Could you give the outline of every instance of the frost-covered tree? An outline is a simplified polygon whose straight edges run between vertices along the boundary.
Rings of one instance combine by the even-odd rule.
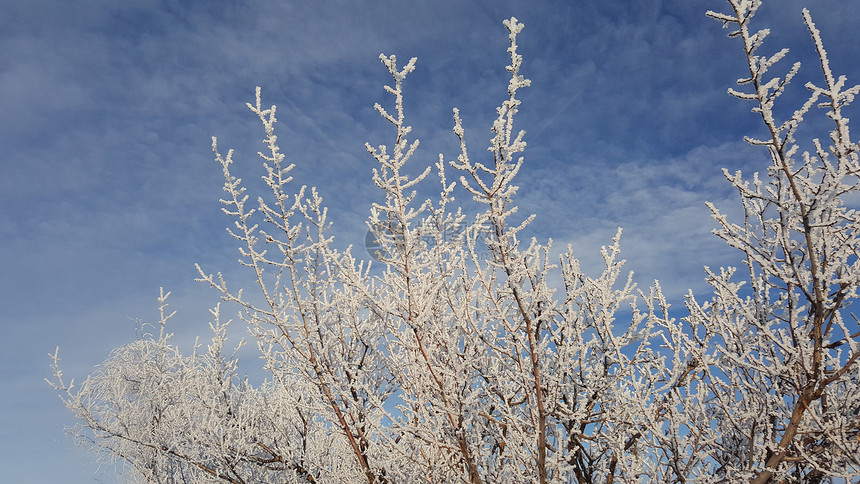
[[[709,206],[720,227],[714,233],[744,253],[745,278],[738,278],[734,268],[706,272],[715,295],[701,303],[691,293],[687,300],[689,330],[672,347],[686,358],[692,374],[690,385],[674,396],[676,407],[689,423],[657,439],[671,438],[674,455],[688,453],[687,465],[701,459],[703,464],[677,470],[678,476],[695,475],[697,466],[727,481],[776,482],[818,482],[828,476],[857,477],[860,472],[860,363],[860,333],[854,314],[860,280],[860,217],[856,196],[860,188],[860,146],[852,140],[845,110],[860,90],[860,86],[848,87],[846,78],[833,75],[820,34],[807,9],[802,14],[820,59],[821,83],[807,83],[809,99],[782,121],[774,110],[777,101],[801,67],[797,62],[781,77],[770,73],[789,52],[786,48],[768,56],[759,53],[769,30],[753,30],[750,25],[762,1],[730,0],[727,13],[709,11],[707,15],[722,22],[742,44],[750,71],[738,81],[743,90],[729,89],[729,94],[752,103],[765,128],[763,138],[746,138],[750,144],[767,148],[771,161],[763,177],[756,173],[749,179],[724,171],[726,178],[737,189],[743,202],[744,221],[734,224],[713,205]],[[815,107],[824,109],[832,127],[827,139],[796,140],[797,129]]]
[[[508,96],[497,109],[489,150],[474,157],[456,108],[452,128],[461,148],[457,160],[440,159],[413,178],[405,168],[417,150],[403,107],[404,80],[415,67],[415,58],[399,67],[395,56],[379,56],[392,78],[393,108],[375,107],[392,128],[392,143],[366,149],[377,163],[371,179],[380,192],[367,224],[378,245],[373,265],[333,246],[324,202],[316,189],[291,190],[291,166],[277,144],[275,107],[264,108],[258,91],[250,110],[258,116],[266,134],[261,155],[268,195],[251,199],[236,172],[232,154],[212,146],[225,178],[223,201],[244,264],[256,277],[255,296],[234,290],[221,275],[200,270],[200,279],[217,289],[225,300],[240,306],[271,378],[257,387],[238,376],[236,356],[222,353],[227,333],[218,306],[213,310],[212,343],[183,357],[167,334],[166,296],[162,294],[159,332],[119,348],[78,387],[64,381],[55,354],[55,386],[80,422],[77,435],[108,456],[128,463],[134,475],[148,482],[487,482],[808,481],[860,475],[860,335],[849,311],[858,291],[858,215],[850,206],[860,167],[843,110],[860,88],[845,89],[845,78],[833,78],[819,35],[808,13],[803,12],[821,59],[824,87],[809,85],[812,97],[785,122],[776,122],[772,105],[799,67],[783,79],[764,76],[785,53],[763,58],[756,54],[767,32],[750,33],[749,24],[761,2],[729,0],[730,14],[707,13],[737,30],[750,64],[749,91],[731,93],[754,102],[770,137],[749,142],[769,148],[773,164],[762,178],[725,174],[740,194],[747,217],[736,226],[712,206],[720,237],[744,252],[748,278],[740,281],[733,268],[707,273],[715,292],[705,303],[689,294],[685,318],[674,320],[658,284],[639,291],[620,257],[620,233],[601,251],[605,269],[591,276],[583,272],[570,247],[557,260],[550,257],[551,244],[520,236],[534,216],[518,215],[516,176],[523,163],[524,133],[514,129],[519,89],[527,87],[515,41],[523,26],[514,18],[505,21],[510,43]],[[816,139],[802,156],[794,135],[805,114],[820,104],[835,124],[828,148]],[[428,184],[435,174],[439,196],[425,200],[417,198],[416,184]],[[471,196],[479,210],[470,212],[454,200],[455,188]]]

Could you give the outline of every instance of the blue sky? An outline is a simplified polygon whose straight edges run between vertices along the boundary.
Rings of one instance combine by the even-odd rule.
[[[139,331],[134,319],[154,320],[159,285],[173,292],[172,307],[179,310],[172,329],[184,345],[207,333],[208,309],[218,296],[194,280],[194,263],[238,278],[235,249],[224,228],[228,220],[220,212],[221,174],[211,155],[210,136],[218,136],[221,148],[234,147],[247,179],[257,177],[255,153],[263,133],[244,105],[262,85],[264,102],[278,104],[280,146],[294,164],[296,184],[316,185],[327,202],[340,246],[363,244],[369,205],[380,197],[369,181],[373,162],[362,146],[391,142],[390,127],[373,112],[373,102],[390,103],[381,86],[390,81],[378,60],[379,52],[419,58],[416,71],[406,80],[406,114],[423,144],[412,165],[416,173],[442,153],[451,160],[458,148],[451,130],[451,108],[459,106],[473,154],[481,153],[490,137],[489,124],[506,89],[506,32],[500,21],[514,15],[526,25],[519,42],[531,87],[523,91],[519,127],[526,130],[526,162],[519,179],[521,212],[538,214],[531,233],[562,246],[571,242],[587,268],[595,268],[600,245],[608,243],[617,226],[623,227],[622,250],[641,285],[658,278],[677,307],[687,289],[706,295],[702,267],[736,264],[736,255],[711,234],[706,199],[737,215],[739,203],[719,170],[764,170],[766,154],[746,146],[741,138],[760,129],[750,108],[724,93],[745,68],[740,48],[704,11],[725,9],[719,0],[443,1],[423,2],[168,1],[0,0],[0,142],[3,148],[0,204],[0,466],[9,482],[113,482],[115,476],[74,445],[62,429],[74,421],[42,378],[50,376],[48,355],[59,344],[67,376],[81,379],[116,346],[132,341]],[[824,37],[835,70],[857,83],[860,3],[838,0],[807,1]],[[804,81],[816,73],[814,51],[800,19],[802,0],[780,0],[761,11],[759,25],[775,27],[767,52],[786,45],[805,68],[786,101],[793,110]]]

